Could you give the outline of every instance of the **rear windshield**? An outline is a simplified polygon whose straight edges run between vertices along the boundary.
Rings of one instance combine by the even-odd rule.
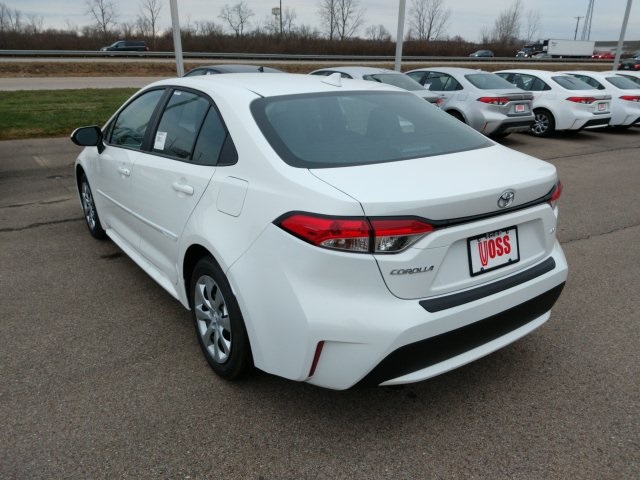
[[[401,88],[405,90],[425,90],[424,86],[404,74],[382,73],[380,74],[363,75],[363,80],[375,81],[387,84]]]
[[[465,78],[473,85],[477,88],[485,90],[496,89],[515,89],[514,85],[502,78],[497,75],[489,73],[477,73],[475,74],[471,74],[465,75]]]
[[[593,90],[594,87],[585,82],[574,77],[569,75],[563,76],[555,76],[551,78],[558,84],[568,90]]]
[[[626,77],[616,76],[605,77],[611,84],[620,89],[627,90],[636,90],[640,88],[637,83]]]
[[[398,92],[346,92],[280,96],[255,100],[251,105],[252,114],[265,137],[283,160],[291,166],[305,168],[328,168],[390,162],[444,154],[482,148],[493,144],[488,139],[427,102],[419,101],[413,94]]]

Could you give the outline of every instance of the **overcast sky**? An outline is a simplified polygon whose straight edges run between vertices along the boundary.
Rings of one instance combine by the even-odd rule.
[[[450,22],[447,31],[449,36],[459,35],[470,41],[479,41],[481,29],[491,28],[497,15],[511,5],[510,0],[445,0],[445,4],[451,11]],[[540,38],[558,38],[573,39],[576,26],[576,16],[585,16],[589,0],[523,0],[523,16],[530,10],[538,10],[541,17]],[[26,14],[36,15],[43,18],[45,28],[66,28],[69,24],[80,27],[90,24],[92,20],[85,14],[86,6],[85,0],[0,0],[11,9],[15,8]],[[595,0],[590,40],[618,40],[627,0]],[[181,25],[203,21],[211,21],[222,24],[218,16],[224,4],[234,5],[240,0],[178,0]],[[360,0],[360,5],[366,8],[364,26],[383,24],[394,38],[397,30],[398,0]],[[294,10],[297,16],[295,23],[318,27],[318,0],[282,0],[283,8],[289,7]],[[280,0],[244,0],[255,15],[250,20],[254,23],[264,24],[271,15],[272,7],[278,6]],[[133,22],[140,11],[140,0],[111,0],[119,6],[118,22]],[[640,0],[636,0],[632,7],[626,36],[626,40],[640,40]],[[171,24],[169,0],[163,0],[161,15],[161,24],[164,29]],[[580,40],[583,18],[577,34]],[[407,16],[412,0],[407,0]],[[409,27],[408,16],[405,32]],[[364,36],[364,28],[359,33]]]

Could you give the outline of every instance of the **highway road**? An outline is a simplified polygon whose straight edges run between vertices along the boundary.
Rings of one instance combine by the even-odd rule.
[[[0,142],[0,335],[2,339],[0,405],[0,478],[23,479],[79,478],[376,479],[470,478],[511,479],[640,479],[640,350],[638,293],[640,289],[640,127],[621,132],[585,132],[542,139],[514,133],[501,143],[554,163],[566,187],[560,205],[559,236],[571,267],[568,283],[548,322],[533,334],[473,364],[424,382],[397,388],[378,388],[340,392],[325,390],[259,373],[240,383],[227,383],[214,375],[201,355],[188,313],[109,241],[95,241],[86,230],[75,191],[72,164],[78,149],[65,139]]]

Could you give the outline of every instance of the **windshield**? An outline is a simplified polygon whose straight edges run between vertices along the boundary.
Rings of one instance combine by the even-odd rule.
[[[514,89],[514,85],[510,83],[504,79],[494,74],[490,73],[477,73],[473,74],[469,74],[464,76],[471,84],[480,89],[486,90],[495,89]]]
[[[423,86],[411,78],[403,74],[383,73],[381,74],[362,75],[364,80],[375,81],[395,86],[409,91],[420,90],[426,90]]]
[[[640,88],[637,83],[628,78],[619,76],[609,76],[611,77],[606,77],[607,81],[616,87],[620,89],[627,90],[636,90]]]
[[[566,75],[562,76],[555,76],[551,78],[558,84],[568,90],[592,90],[595,88],[587,83],[572,76]]]
[[[427,102],[419,102],[412,94],[399,92],[348,92],[340,93],[293,95],[257,99],[251,105],[251,111],[264,136],[283,160],[294,167],[311,168],[326,168],[390,162],[483,148],[493,144],[488,139]]]

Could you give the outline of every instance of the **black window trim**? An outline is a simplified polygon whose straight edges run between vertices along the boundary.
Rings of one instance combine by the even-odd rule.
[[[206,118],[212,107],[220,119],[225,131],[225,136],[217,159],[214,165],[206,165],[196,164],[203,166],[227,166],[234,165],[238,162],[237,149],[224,119],[216,104],[210,96],[202,91],[188,87],[172,85],[162,85],[147,89],[138,93],[123,105],[106,125],[102,132],[108,132],[108,142],[105,134],[104,141],[108,146],[116,148],[123,148],[132,151],[155,155],[177,161],[188,163],[192,163],[193,153]],[[209,103],[209,107],[203,118],[201,123],[189,156],[186,160],[170,155],[153,151],[153,141],[163,113],[172,96],[175,91],[182,91],[192,93],[206,99]],[[151,116],[140,148],[134,148],[121,145],[115,145],[111,143],[111,135],[113,126],[121,114],[129,105],[142,96],[155,90],[164,90],[163,94],[159,100]],[[229,148],[228,143],[230,141],[236,153],[236,157],[234,162],[220,163],[222,153]]]

